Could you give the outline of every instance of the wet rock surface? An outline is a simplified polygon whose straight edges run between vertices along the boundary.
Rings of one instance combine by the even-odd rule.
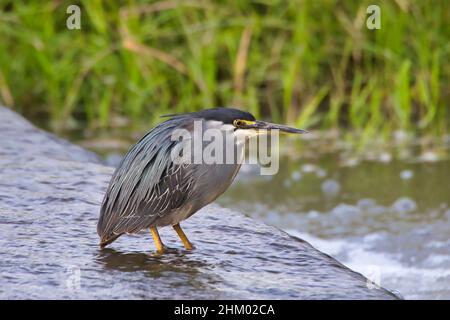
[[[305,242],[277,229],[216,205],[207,206],[183,224],[186,233],[197,248],[191,252],[185,251],[173,231],[168,228],[160,230],[164,242],[171,248],[166,255],[155,255],[151,236],[147,233],[131,236],[123,236],[107,249],[99,250],[96,225],[100,203],[113,169],[101,164],[95,155],[38,129],[10,110],[0,107],[0,298],[7,299],[92,299],[172,299],[176,298],[195,299],[380,299],[396,299],[389,291],[369,285],[364,277],[317,250]]]

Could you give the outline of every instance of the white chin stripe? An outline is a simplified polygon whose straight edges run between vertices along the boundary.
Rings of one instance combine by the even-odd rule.
[[[206,123],[206,126],[207,128],[218,129],[225,131],[229,131],[233,132],[235,128],[235,126],[231,124],[224,124],[223,122],[219,121],[212,120],[208,120]]]
[[[207,128],[215,129],[219,129],[235,136],[238,142],[242,142],[246,139],[244,138],[249,138],[254,137],[258,135],[258,133],[256,130],[248,129],[236,129],[235,125],[229,124],[224,124],[223,122],[219,121],[210,120],[208,121],[207,122]]]
[[[256,130],[248,129],[238,129],[234,131],[234,134],[238,139],[243,138],[249,138],[254,137],[258,135],[258,133]]]

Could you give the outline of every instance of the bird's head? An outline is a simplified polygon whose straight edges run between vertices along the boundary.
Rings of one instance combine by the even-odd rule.
[[[236,136],[241,137],[249,138],[260,135],[266,135],[274,130],[278,130],[283,133],[294,134],[302,134],[308,131],[284,125],[278,124],[257,120],[255,118],[251,113],[232,108],[216,108],[212,109],[208,109],[196,112],[196,115],[207,121],[213,122],[227,130],[232,130]]]
[[[173,162],[182,163],[201,163],[202,160],[209,164],[213,163],[230,163],[235,164],[245,159],[245,146],[250,146],[249,152],[257,150],[251,148],[256,144],[246,144],[249,139],[254,137],[270,135],[273,131],[276,134],[269,139],[251,140],[258,143],[258,152],[259,156],[266,148],[263,143],[270,141],[270,151],[277,147],[278,138],[277,133],[280,132],[291,134],[302,134],[308,131],[287,126],[258,120],[250,113],[236,109],[230,108],[213,108],[189,113],[165,115],[172,118],[161,124],[161,130],[167,129],[171,128],[170,140],[178,142],[171,152],[173,158]],[[269,155],[265,154],[263,158],[267,159]],[[269,169],[276,168],[271,165]],[[225,154],[225,162],[223,158]]]

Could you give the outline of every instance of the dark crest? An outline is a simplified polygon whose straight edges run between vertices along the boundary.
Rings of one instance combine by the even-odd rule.
[[[207,109],[196,112],[187,113],[179,114],[172,114],[161,116],[164,117],[187,117],[185,116],[196,118],[202,118],[206,120],[210,120],[221,121],[227,124],[232,124],[234,120],[238,119],[251,121],[255,121],[255,117],[251,113],[237,109],[231,108],[219,107],[217,108]]]

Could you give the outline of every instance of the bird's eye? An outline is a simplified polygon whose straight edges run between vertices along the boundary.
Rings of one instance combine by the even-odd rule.
[[[244,125],[246,123],[242,120],[234,120],[233,124],[235,127],[239,127]]]

